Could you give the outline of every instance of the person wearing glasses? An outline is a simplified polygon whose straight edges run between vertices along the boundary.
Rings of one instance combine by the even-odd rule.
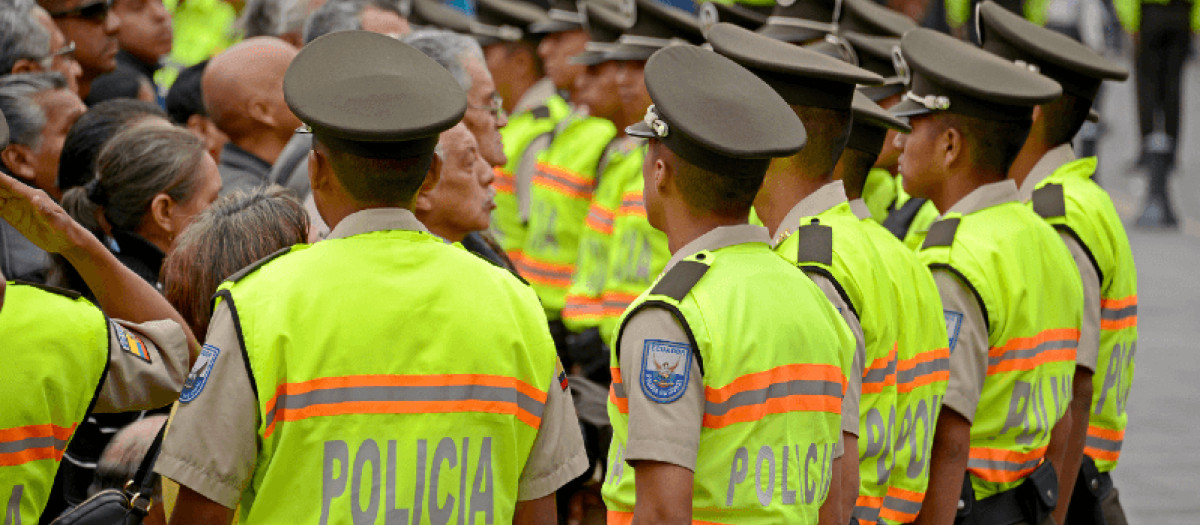
[[[75,44],[67,40],[44,9],[30,1],[10,4],[0,8],[0,73],[12,74],[54,71],[61,73],[72,91],[78,91],[77,81],[81,73],[80,67],[74,56]]]
[[[120,18],[111,12],[112,0],[39,0],[38,4],[47,11],[67,41],[75,43],[74,55],[81,67],[81,72],[78,82],[78,94],[85,98],[90,91],[92,82],[99,76],[115,70],[117,65],[116,56],[119,49],[117,34],[120,27]]]

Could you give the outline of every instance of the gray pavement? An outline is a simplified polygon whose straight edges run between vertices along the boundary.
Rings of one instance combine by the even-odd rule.
[[[1120,462],[1113,475],[1131,524],[1200,524],[1200,322],[1200,62],[1194,58],[1188,63],[1184,83],[1184,115],[1179,164],[1171,184],[1175,207],[1183,222],[1179,232],[1156,232],[1139,230],[1132,225],[1145,191],[1145,177],[1126,174],[1137,153],[1139,141],[1133,79],[1105,91],[1102,113],[1109,132],[1101,140],[1099,180],[1109,191],[1126,223],[1138,268],[1139,288],[1139,340],[1136,356],[1136,371],[1128,403],[1129,423]]]

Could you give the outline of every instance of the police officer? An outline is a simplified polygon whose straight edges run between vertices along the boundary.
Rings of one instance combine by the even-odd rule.
[[[1005,177],[1030,128],[1033,107],[1057,99],[1062,91],[1054,81],[946,35],[922,28],[904,34],[900,52],[913,74],[908,93],[890,112],[909,119],[913,131],[904,137],[900,164],[906,190],[932,201],[943,216],[928,230],[919,258],[931,268],[942,299],[950,345],[950,378],[935,432],[928,495],[916,523],[1038,524],[1048,520],[1058,491],[1054,467],[1061,465],[1062,456],[1048,454],[1052,428],[1064,417],[1070,399],[1082,310],[1082,288],[1070,255],[1052,228],[1019,202],[1016,185]]]
[[[896,302],[891,311],[904,316],[896,321],[902,325],[898,335],[895,378],[897,393],[894,430],[891,436],[891,464],[876,461],[872,467],[888,473],[875,476],[886,481],[887,490],[879,507],[879,522],[893,524],[910,523],[915,519],[925,498],[929,475],[929,463],[934,427],[949,375],[949,349],[938,290],[929,271],[903,243],[873,220],[861,196],[861,189],[890,132],[909,132],[909,126],[870,100],[863,92],[871,88],[856,90],[852,104],[853,123],[849,137],[834,172],[834,177],[843,181],[850,208],[862,223],[860,234],[880,253],[886,286],[894,288]],[[868,441],[886,442],[875,437],[884,426],[881,418],[866,423]],[[859,523],[870,522],[860,515]]]
[[[91,233],[74,221],[46,194],[0,173],[0,217],[45,251],[62,255],[73,265],[96,296],[100,309],[74,292],[6,281],[0,274],[0,338],[6,350],[5,379],[0,385],[0,498],[5,504],[6,523],[37,523],[50,497],[52,483],[66,447],[78,425],[89,412],[107,413],[156,408],[168,404],[178,396],[195,342],[180,316],[153,287],[119,262]],[[7,144],[8,128],[0,116],[0,150]],[[141,499],[134,503],[144,508],[150,501]]]
[[[1030,64],[1062,86],[1063,96],[1036,109],[1030,135],[1008,174],[1019,185],[1020,197],[1053,226],[1072,255],[1084,288],[1083,318],[1074,383],[1068,456],[1059,473],[1060,496],[1054,519],[1059,523],[1122,523],[1125,519],[1109,474],[1117,464],[1126,423],[1125,402],[1132,379],[1137,338],[1137,276],[1132,251],[1123,226],[1107,193],[1092,180],[1097,164],[1096,157],[1076,159],[1070,141],[1078,133],[1104,80],[1124,80],[1128,74],[1125,68],[1105,59],[1078,42],[1051,30],[1034,25],[987,0],[981,4],[977,14],[983,48],[1003,58]],[[1067,508],[1077,508],[1068,519]]]
[[[851,122],[850,108],[856,84],[877,84],[882,80],[878,75],[810,50],[768,38],[728,24],[717,24],[708,34],[715,51],[729,57],[756,73],[782,96],[809,131],[810,142],[795,156],[773,160],[755,203],[756,212],[771,233],[776,252],[802,268],[819,285],[855,333],[858,345],[855,353],[845,356],[859,373],[851,381],[850,400],[861,391],[861,402],[845,409],[843,419],[848,458],[841,462],[849,472],[858,474],[859,482],[846,487],[842,513],[852,512],[862,521],[876,522],[886,493],[888,470],[877,465],[891,465],[897,391],[895,379],[899,324],[898,313],[890,309],[898,302],[879,265],[884,259],[861,233],[862,224],[849,207],[842,182],[833,180],[833,169],[845,145]]]
[[[309,174],[318,208],[333,229],[327,241],[282,252],[234,276],[221,287],[209,334],[164,444],[155,470],[181,484],[174,522],[227,523],[238,506],[240,522],[447,522],[451,520],[529,523],[554,517],[554,491],[587,467],[573,406],[534,294],[510,274],[428,233],[408,209],[417,190],[437,182],[427,175],[438,134],[462,119],[466,97],[450,74],[414,48],[385,36],[357,30],[328,34],[307,45],[290,67],[283,84],[288,105],[314,132]]]
[[[678,45],[656,52],[646,64],[646,83],[654,103],[643,122],[628,128],[630,134],[651,140],[644,165],[646,207],[650,223],[666,232],[673,255],[662,277],[630,307],[622,320],[612,356],[613,384],[608,408],[614,431],[604,492],[609,523],[651,522],[774,523],[815,523],[822,502],[839,481],[831,465],[839,439],[841,394],[846,384],[841,355],[852,343],[851,334],[814,284],[771,252],[766,231],[747,224],[750,206],[771,158],[793,154],[803,146],[805,129],[771,88],[732,61],[696,46]]]

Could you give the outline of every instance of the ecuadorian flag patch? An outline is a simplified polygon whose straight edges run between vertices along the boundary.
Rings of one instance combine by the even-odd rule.
[[[122,350],[148,363],[152,362],[147,345],[138,335],[125,329],[115,322],[110,321],[115,336]]]
[[[561,389],[564,391],[566,391],[568,387],[568,381],[567,376],[563,367],[560,361],[556,361],[556,377]]]

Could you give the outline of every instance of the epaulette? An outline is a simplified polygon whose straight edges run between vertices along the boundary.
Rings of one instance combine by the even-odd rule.
[[[814,263],[829,266],[833,264],[833,235],[832,228],[826,225],[822,225],[815,218],[812,223],[800,227],[795,234],[798,238],[797,259],[797,264]]]
[[[917,215],[927,200],[928,199],[914,197],[905,202],[905,204],[898,208],[894,208],[894,202],[891,210],[882,224],[882,226],[902,241],[906,237]]]
[[[255,262],[236,272],[224,280],[231,282],[237,282],[262,266],[279,257],[291,251],[292,247],[289,246],[281,249]]]
[[[1035,190],[1032,197],[1033,209],[1039,216],[1047,219],[1065,216],[1066,212],[1065,199],[1062,184],[1047,184],[1042,187]]]
[[[535,118],[540,119],[546,119],[551,117],[551,111],[549,107],[545,105],[541,105],[530,110],[530,112]]]
[[[78,292],[69,289],[52,286],[50,285],[18,280],[16,280],[12,283],[33,287],[54,294],[63,296],[73,300],[79,299],[83,295]]]
[[[961,219],[957,217],[953,218],[940,220],[933,223],[930,228],[921,249],[925,249],[933,247],[951,246]]]
[[[678,263],[667,272],[651,291],[650,295],[660,295],[672,298],[676,301],[682,301],[690,291],[709,269],[709,265],[696,261],[685,260]],[[700,259],[705,258],[705,253],[699,253],[695,258]]]

